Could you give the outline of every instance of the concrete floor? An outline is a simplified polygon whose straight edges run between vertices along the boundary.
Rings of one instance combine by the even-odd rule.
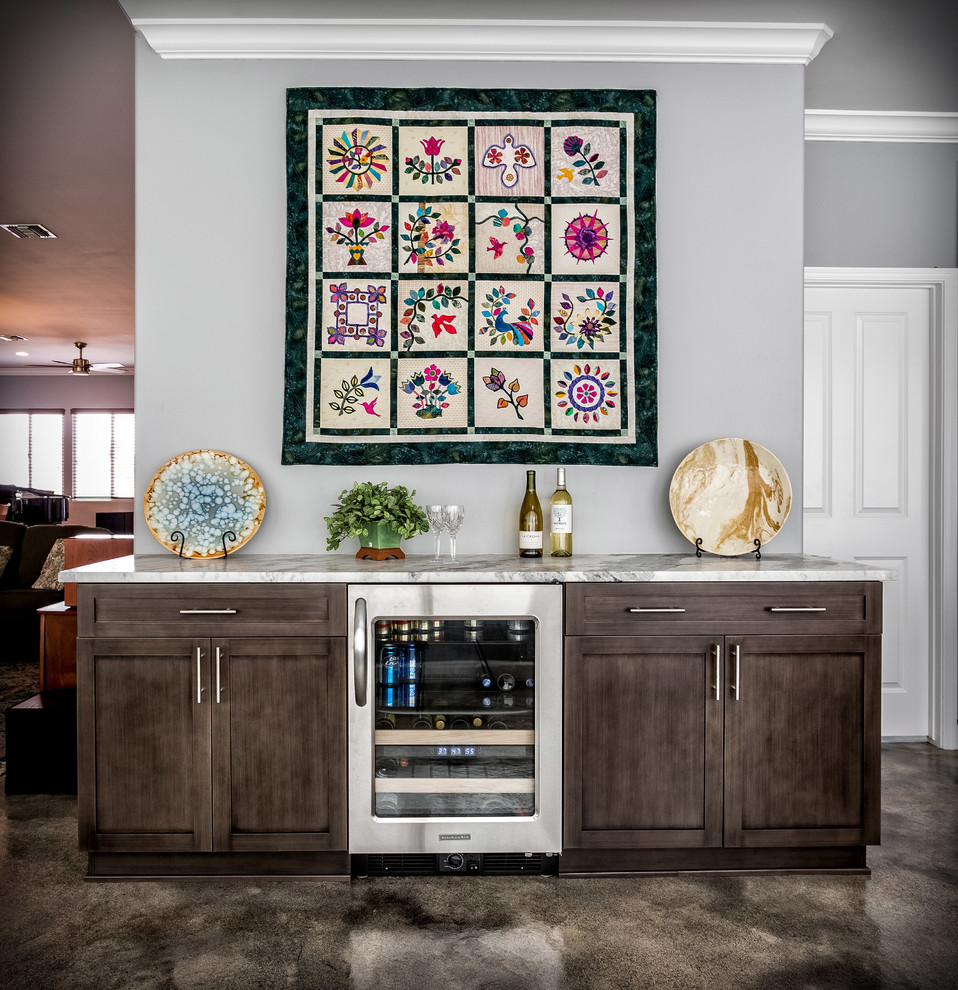
[[[551,878],[386,878],[342,884],[283,882],[217,882],[83,883],[84,859],[76,850],[75,799],[30,795],[0,798],[0,984],[5,990],[231,988],[494,990],[669,988],[952,988],[958,987],[958,752],[943,752],[923,744],[890,744],[883,748],[883,844],[868,853],[873,876],[720,876],[571,880]]]

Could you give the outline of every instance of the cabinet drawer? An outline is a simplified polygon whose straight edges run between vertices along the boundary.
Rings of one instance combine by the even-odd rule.
[[[753,582],[737,584],[721,583],[652,582],[629,584],[578,584],[566,586],[566,635],[621,635],[625,634],[706,632],[717,634],[790,632],[795,633],[881,633],[881,582]]]
[[[346,632],[346,585],[290,584],[233,584],[199,585],[142,584],[132,585],[78,585],[79,636],[83,637],[268,635],[273,636],[344,636]]]

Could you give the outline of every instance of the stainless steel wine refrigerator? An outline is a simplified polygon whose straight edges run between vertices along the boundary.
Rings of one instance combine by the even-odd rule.
[[[386,874],[554,872],[561,845],[562,592],[560,586],[511,584],[488,586],[432,585],[350,585],[349,740],[349,842],[355,873]]]

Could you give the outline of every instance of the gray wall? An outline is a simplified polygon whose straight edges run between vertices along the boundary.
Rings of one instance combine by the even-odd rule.
[[[958,144],[923,144],[811,141],[806,142],[805,262],[810,266],[897,267],[958,267]]]
[[[336,64],[313,62],[164,62],[140,40],[137,47],[137,489],[142,492],[156,468],[175,454],[201,446],[226,450],[248,460],[262,476],[268,495],[267,516],[250,552],[316,552],[325,548],[324,516],[342,489],[358,478],[414,486],[421,501],[463,501],[468,514],[459,541],[462,552],[514,552],[516,515],[524,480],[522,465],[446,465],[398,468],[281,466],[284,323],[285,205],[284,99],[286,87],[355,84],[559,87],[570,86],[652,88],[658,91],[659,373],[660,464],[655,468],[580,468],[569,458],[569,484],[576,500],[576,550],[583,553],[690,550],[670,519],[667,495],[672,472],[689,449],[718,436],[747,436],[778,453],[791,477],[797,502],[774,550],[800,551],[802,468],[802,332],[803,69],[794,66],[594,65],[490,65]],[[540,469],[540,496],[553,488],[554,470]],[[140,522],[138,553],[155,548]],[[418,537],[408,550],[427,553],[430,537]]]

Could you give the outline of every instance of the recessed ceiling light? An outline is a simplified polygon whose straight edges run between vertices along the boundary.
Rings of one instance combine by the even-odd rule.
[[[19,351],[15,352],[15,356],[17,356],[24,357],[29,356],[29,352],[22,351]]]

